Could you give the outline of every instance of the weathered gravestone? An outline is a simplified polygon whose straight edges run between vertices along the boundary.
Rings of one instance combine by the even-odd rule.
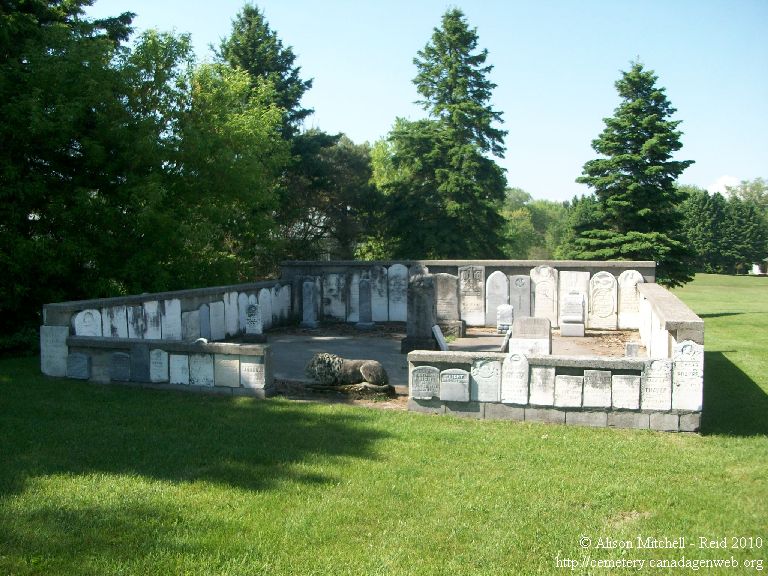
[[[410,381],[411,383],[410,395],[412,399],[428,400],[440,397],[440,369],[430,366],[419,366],[412,369]]]
[[[301,327],[313,329],[318,326],[316,304],[316,285],[314,279],[305,279],[302,284],[302,318]]]
[[[408,306],[406,328],[406,337],[401,342],[401,353],[407,353],[413,350],[436,350],[436,342],[432,333],[432,328],[436,323],[435,285],[432,275],[427,274],[410,276],[408,290]]]
[[[498,360],[478,359],[474,361],[471,369],[470,392],[470,400],[482,402],[499,402],[500,398],[501,378],[501,364]]]
[[[200,314],[200,310],[193,310],[195,311],[183,312],[182,315],[182,339],[185,341],[193,341],[201,337]]]
[[[91,377],[91,358],[89,355],[81,353],[70,353],[67,358],[66,371],[67,378],[87,380]]]
[[[238,329],[240,333],[245,333],[246,329],[247,318],[248,298],[248,294],[244,292],[238,293]]]
[[[432,330],[433,334],[438,346],[438,349],[442,351],[449,351],[449,348],[441,329],[439,325],[433,325]]]
[[[463,266],[458,268],[459,280],[459,292],[461,319],[464,320],[467,326],[485,326],[485,272],[483,267],[473,266]]]
[[[374,328],[374,324],[372,320],[371,286],[369,278],[361,278],[359,282],[358,293],[359,308],[358,315],[358,321],[355,328],[362,330],[370,330]]]
[[[590,285],[588,327],[593,329],[616,330],[618,325],[617,312],[617,285],[616,278],[610,272],[598,272],[590,279]]]
[[[659,360],[647,361],[642,379],[641,398],[641,410],[655,410],[666,411],[671,409],[672,383],[672,360]]]
[[[585,332],[585,298],[583,293],[575,291],[562,295],[561,299],[560,314],[560,332],[562,337],[583,337]]]
[[[214,354],[214,381],[216,386],[234,388],[240,387],[240,369],[239,356],[235,356],[222,354]]]
[[[512,305],[506,304],[497,307],[496,329],[498,334],[506,334],[511,328],[514,321],[514,309]]]
[[[67,340],[70,330],[68,326],[51,326],[43,325],[40,329],[41,372],[48,376],[62,377],[66,375],[68,351]]]
[[[113,307],[103,308],[101,312],[102,322],[102,334],[104,337],[117,338],[128,338],[128,330],[126,306],[115,306]]]
[[[502,272],[497,270],[490,274],[486,280],[485,301],[485,326],[497,326],[497,320],[498,308],[501,306],[509,305],[509,288],[507,276]]]
[[[641,377],[636,375],[621,375],[617,374],[612,376],[612,381],[611,385],[612,391],[612,407],[618,409],[638,410],[640,406]]]
[[[224,313],[225,337],[234,336],[238,334],[238,323],[239,319],[238,302],[238,296],[237,292],[228,292],[223,295]]]
[[[698,411],[702,411],[703,391],[704,347],[692,341],[683,341],[675,345],[673,350],[672,409]]]
[[[574,375],[564,375],[560,374],[555,376],[554,401],[554,405],[558,407],[581,407],[582,403],[582,399],[583,377]]]
[[[224,340],[226,336],[226,327],[225,304],[223,301],[217,301],[209,303],[210,313],[210,320],[211,340],[216,341]]]
[[[459,306],[458,276],[445,273],[433,274],[436,290],[436,307],[437,323],[445,335],[451,335],[457,337],[463,337],[465,334],[465,323],[461,318]]]
[[[470,375],[466,370],[458,369],[447,369],[440,372],[440,400],[445,401],[468,402],[470,399]]]
[[[167,352],[160,349],[153,349],[150,353],[150,381],[154,383],[161,383],[169,381],[169,355]]]
[[[202,304],[199,308],[200,337],[207,340],[211,340],[210,307],[209,304]]]
[[[375,322],[387,322],[389,319],[389,313],[387,271],[386,267],[377,265],[370,268],[371,291],[372,319]]]
[[[127,319],[128,337],[134,339],[140,339],[144,338],[147,331],[147,321],[144,307],[141,305],[127,306]]]
[[[262,322],[262,326],[264,330],[269,329],[272,325],[272,291],[266,288],[262,288],[258,294],[258,304]]]
[[[558,278],[559,319],[561,326],[563,322],[564,301],[565,297],[570,293],[574,292],[584,294],[586,304],[586,296],[589,292],[590,273],[585,271],[559,271]]]
[[[388,270],[389,321],[406,322],[408,311],[407,289],[408,291],[408,270],[404,265],[398,264],[393,264]]]
[[[244,341],[251,342],[265,342],[266,338],[263,333],[263,324],[261,312],[256,295],[249,295],[246,310],[246,314],[245,334]]]
[[[158,340],[162,338],[161,309],[158,301],[148,301],[143,304],[144,311],[146,322],[146,331],[144,335],[144,339],[153,339]]]
[[[584,373],[583,407],[606,408],[610,408],[612,404],[611,397],[612,380],[611,371],[603,370],[586,369]]]
[[[278,288],[278,300],[280,304],[279,311],[279,320],[282,324],[289,319],[291,315],[292,306],[291,302],[292,298],[292,288],[289,283]]]
[[[348,291],[348,300],[346,321],[350,323],[355,323],[359,322],[360,290],[360,283],[362,276],[358,270],[349,274]]]
[[[551,354],[552,345],[551,334],[551,326],[549,320],[545,318],[531,317],[517,318],[512,327],[512,332],[509,342],[509,353],[516,353],[528,355],[547,355]]]
[[[526,316],[531,316],[531,280],[530,276],[524,275],[515,275],[509,277],[510,295],[510,303],[514,308],[515,314],[518,318]]]
[[[323,292],[322,296],[323,314],[326,318],[330,318],[342,321],[346,321],[346,278],[344,274],[334,273],[328,273],[323,276],[322,287]]]
[[[214,369],[213,356],[210,354],[191,354],[189,357],[189,384],[195,386],[214,387]]]
[[[528,403],[529,383],[529,365],[526,357],[521,354],[510,354],[504,361],[502,367],[501,402],[513,404],[524,405]]]
[[[150,382],[150,353],[149,346],[145,344],[136,344],[131,346],[130,357],[130,368],[131,380],[135,382]]]
[[[75,314],[72,321],[75,336],[102,337],[102,323],[101,314],[98,310],[92,309],[87,309]]]
[[[240,383],[244,388],[255,389],[264,389],[266,384],[265,375],[265,367],[263,357],[255,356],[240,356]]]
[[[182,385],[190,385],[190,376],[188,355],[182,354],[170,354],[169,361],[169,379],[171,384]]]
[[[111,353],[110,360],[109,377],[111,381],[122,382],[126,382],[130,381],[130,355],[127,353],[119,352]]]
[[[534,312],[534,316],[538,318],[545,318],[549,320],[552,327],[558,326],[558,299],[557,295],[558,279],[558,271],[550,266],[542,265],[531,270],[530,275],[533,288]]]
[[[618,280],[618,329],[638,329],[640,325],[639,302],[640,297],[637,284],[645,282],[643,276],[638,272],[634,270],[626,270],[619,275]]]
[[[169,300],[164,300],[162,304],[161,325],[161,331],[162,339],[167,340],[182,340],[182,322],[181,303],[180,299],[171,299]]]
[[[554,404],[555,380],[555,367],[537,366],[530,367],[530,405],[551,406]]]

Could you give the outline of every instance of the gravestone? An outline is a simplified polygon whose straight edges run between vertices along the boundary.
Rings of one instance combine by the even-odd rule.
[[[458,276],[445,273],[433,274],[436,290],[436,307],[437,323],[444,334],[459,337],[463,337],[465,333],[465,323],[461,319],[459,307]]]
[[[313,279],[305,279],[302,284],[302,318],[301,327],[313,329],[318,327],[317,316],[317,312],[315,307],[316,299],[316,285]]]
[[[439,325],[434,325],[432,328],[432,332],[437,344],[438,350],[443,351],[450,351],[446,340]]]
[[[239,318],[238,303],[238,296],[237,292],[226,292],[223,297],[224,311],[225,337],[234,336],[238,334],[238,322]]]
[[[183,312],[181,316],[182,320],[182,339],[185,341],[193,341],[201,337],[200,318],[200,311],[198,310],[187,312]]]
[[[498,307],[509,305],[509,289],[508,278],[504,273],[497,270],[490,274],[486,280],[485,295],[485,326],[497,326]]]
[[[501,363],[496,360],[478,359],[474,361],[471,369],[470,392],[470,401],[489,402],[499,402],[500,398],[501,378]]]
[[[518,318],[527,316],[531,316],[531,278],[527,275],[515,275],[509,277],[510,295],[510,303],[514,308],[515,314]]]
[[[226,335],[226,326],[225,305],[223,301],[217,301],[209,303],[210,315],[210,321],[211,341],[220,341],[225,339]]]
[[[163,311],[161,319],[161,329],[162,339],[167,340],[182,340],[182,328],[181,301],[178,299],[172,299],[163,301]]]
[[[240,385],[240,373],[239,356],[226,355],[222,354],[214,354],[214,379],[215,385],[221,387],[238,388]]]
[[[127,312],[127,319],[128,337],[134,339],[143,339],[147,331],[147,324],[145,310],[142,305],[137,305],[133,306],[128,306],[126,310]]]
[[[533,309],[535,317],[548,319],[553,327],[558,327],[558,299],[557,295],[558,279],[558,271],[550,266],[541,265],[532,269],[530,273],[534,302]]]
[[[634,270],[626,270],[619,275],[618,280],[618,329],[638,329],[640,325],[639,301],[640,297],[637,284],[645,282],[643,276],[638,272]]]
[[[413,350],[435,350],[437,346],[431,329],[436,323],[435,283],[431,274],[410,276],[407,294],[408,300],[408,306],[406,328],[406,337],[401,342],[401,353],[407,353]]]
[[[245,388],[254,389],[264,389],[266,384],[264,358],[260,356],[240,356],[240,385]]]
[[[89,380],[91,373],[91,358],[89,355],[81,353],[70,353],[67,358],[66,371],[66,377],[74,379]]]
[[[323,293],[322,297],[323,307],[323,315],[328,318],[332,318],[341,321],[345,321],[347,316],[346,295],[346,279],[344,274],[328,273],[323,276]]]
[[[641,410],[655,410],[666,411],[671,409],[672,383],[672,360],[652,360],[646,363],[645,369],[642,377],[641,390]]]
[[[504,304],[497,307],[496,329],[498,334],[506,334],[512,327],[514,320],[514,309],[512,305],[508,304]]]
[[[278,325],[280,321],[281,315],[280,288],[276,284],[271,291],[272,317],[272,326]]]
[[[585,297],[583,293],[579,292],[570,292],[561,296],[560,317],[560,332],[562,337],[583,337],[585,330]]]
[[[188,355],[182,354],[170,354],[169,359],[169,379],[171,384],[182,385],[190,385],[190,376]]]
[[[466,370],[458,369],[447,369],[440,372],[440,400],[445,401],[468,402],[470,399],[470,374]]]
[[[430,366],[419,366],[412,369],[410,381],[411,383],[410,396],[414,399],[428,400],[440,397],[440,369]]]
[[[611,398],[612,380],[611,371],[601,370],[586,369],[584,372],[583,385],[584,383],[583,398],[583,407],[610,408],[612,404]]]
[[[623,409],[638,410],[640,407],[640,399],[641,377],[634,375],[612,375],[612,407],[618,409]]]
[[[485,271],[484,267],[472,266],[463,266],[458,268],[459,284],[459,298],[461,318],[465,322],[467,326],[485,326]]]
[[[101,312],[102,322],[102,333],[103,337],[118,338],[128,338],[128,333],[127,314],[125,306],[115,306],[113,307],[103,308]]]
[[[279,315],[279,319],[281,323],[287,322],[291,316],[291,312],[292,306],[291,302],[292,298],[292,286],[289,284],[281,286],[278,290],[278,300],[280,304]]]
[[[247,325],[247,310],[249,303],[249,297],[247,293],[243,292],[238,294],[238,301],[237,305],[238,311],[238,328],[240,333],[246,333]]]
[[[564,299],[569,293],[574,292],[580,293],[586,296],[589,292],[590,273],[585,271],[559,271],[558,278],[558,296],[560,309],[559,314],[559,321],[562,326],[562,320],[563,313]]]
[[[509,354],[505,359],[502,366],[501,397],[501,402],[513,404],[524,405],[528,403],[529,383],[529,367],[527,359],[523,354]]]
[[[377,265],[371,267],[370,273],[371,281],[371,290],[372,320],[375,322],[387,322],[389,319],[388,286],[388,277],[386,267]]]
[[[153,349],[150,353],[150,381],[154,383],[161,383],[169,381],[169,354],[165,351],[158,349]]]
[[[146,331],[144,335],[144,339],[153,339],[158,340],[162,338],[161,312],[159,302],[155,301],[148,301],[143,304],[146,322]]]
[[[698,411],[702,411],[703,389],[704,346],[689,340],[677,343],[673,348],[672,409]]]
[[[255,296],[253,295],[248,298],[246,310],[246,324],[245,333],[249,341],[258,340],[263,334],[263,326],[261,312]]]
[[[511,325],[505,334],[501,345],[499,348],[498,352],[505,353],[509,352],[509,342],[511,338],[512,334],[512,330]]]
[[[588,305],[589,310],[588,321],[588,327],[593,329],[616,330],[618,325],[617,310],[617,284],[616,279],[610,272],[598,272],[590,279],[590,289]]]
[[[121,352],[116,352],[111,354],[110,359],[109,377],[110,381],[123,382],[127,382],[131,380],[130,367],[131,363],[130,358],[130,354]]]
[[[272,325],[272,292],[268,289],[264,288],[259,291],[258,298],[258,303],[262,321],[262,329],[265,330],[269,329]]]
[[[555,380],[554,401],[554,405],[558,407],[581,407],[582,403],[582,391],[584,378],[582,376],[568,375],[556,375]]]
[[[361,278],[358,285],[358,298],[359,304],[358,321],[356,325],[356,329],[366,330],[370,330],[374,328],[374,324],[372,320],[371,286],[370,280],[365,278]]]
[[[42,325],[40,331],[41,372],[48,376],[62,377],[66,376],[68,351],[67,341],[70,331],[69,326],[52,326]]]
[[[403,264],[394,264],[388,268],[389,321],[405,322],[407,319],[408,299],[407,301],[408,279],[408,270]]]
[[[531,317],[518,318],[513,324],[511,336],[509,340],[509,353],[518,353],[528,355],[547,355],[551,354],[551,328],[549,320],[545,318]]]
[[[149,346],[145,344],[136,344],[131,346],[130,355],[130,367],[131,381],[138,382],[150,382],[150,353]]]
[[[98,337],[102,337],[102,321],[100,311],[95,309],[86,309],[75,314],[72,321],[75,335],[79,336]]]
[[[362,278],[360,271],[355,271],[348,276],[349,280],[348,285],[348,292],[349,296],[348,301],[346,321],[350,323],[355,323],[359,322],[360,292],[360,282]]]
[[[551,406],[554,404],[555,383],[555,367],[537,366],[530,367],[530,405]]]
[[[189,357],[189,381],[190,385],[194,386],[213,387],[215,382],[214,377],[214,369],[213,356],[210,354],[191,354]]]
[[[199,317],[200,333],[200,337],[210,341],[211,339],[210,307],[208,304],[204,304],[199,307]]]

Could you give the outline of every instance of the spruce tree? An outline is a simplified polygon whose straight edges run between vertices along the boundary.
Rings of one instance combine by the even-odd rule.
[[[673,159],[674,153],[681,149],[679,121],[669,119],[676,112],[666,97],[664,88],[656,86],[657,76],[635,61],[615,84],[622,101],[612,117],[604,119],[605,128],[599,137],[593,141],[592,147],[602,157],[585,162],[582,176],[576,180],[593,188],[600,207],[601,222],[599,227],[581,232],[574,242],[575,256],[582,259],[654,260],[657,264],[657,281],[669,286],[681,285],[691,280],[693,273],[693,256],[686,244],[682,228],[682,215],[678,205],[685,199],[675,186],[676,179],[694,161]]]

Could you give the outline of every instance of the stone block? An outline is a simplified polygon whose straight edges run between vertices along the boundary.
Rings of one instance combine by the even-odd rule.
[[[445,414],[459,417],[470,418],[483,419],[485,414],[485,404],[481,402],[452,402],[444,402]]]
[[[67,358],[69,353],[67,344],[67,340],[70,330],[68,326],[49,326],[43,325],[40,329],[41,370],[43,374],[56,377],[64,377],[67,373]]]
[[[102,324],[102,336],[113,338],[128,338],[128,330],[126,306],[123,305],[103,308],[101,312]]]
[[[215,354],[214,359],[214,378],[215,386],[220,387],[236,388],[240,386],[240,370],[239,357],[220,354]]]
[[[607,427],[641,429],[648,429],[650,426],[650,415],[646,413],[632,412],[608,412]]]
[[[701,413],[691,413],[687,414],[679,414],[679,430],[682,432],[699,432],[701,423]]]
[[[155,383],[169,382],[169,354],[163,350],[159,349],[153,349],[150,353],[150,382]]]
[[[432,332],[438,347],[439,351],[449,351],[449,348],[441,329],[439,325],[434,325],[432,328]]]
[[[469,372],[461,369],[449,369],[441,372],[440,377],[440,400],[444,401],[465,402],[469,402],[470,398],[470,377]]]
[[[258,302],[262,323],[262,329],[269,329],[272,325],[272,316],[273,318],[272,310],[273,306],[272,299],[272,292],[268,289],[264,288],[259,291],[258,298]],[[343,297],[343,291],[341,296],[334,293],[334,297]],[[338,318],[340,320],[344,320],[345,316],[343,315]],[[341,288],[344,288],[343,281],[343,275],[342,277],[342,284]],[[337,290],[340,286],[336,286]]]
[[[143,305],[146,322],[146,331],[144,335],[144,339],[152,339],[157,340],[162,339],[162,328],[160,302],[156,301],[146,301]]]
[[[650,413],[649,427],[654,430],[665,431],[679,431],[679,417],[677,414],[661,413],[655,413]]]
[[[207,340],[211,340],[210,308],[209,304],[202,304],[199,308],[199,317],[200,337]]]
[[[408,268],[401,264],[394,264],[389,267],[387,276],[389,305],[389,320],[395,322],[405,322],[407,318]]]
[[[499,402],[500,398],[501,376],[501,362],[494,360],[478,359],[474,361],[471,369],[470,390],[470,400],[481,402]]]
[[[517,406],[512,406],[505,404],[489,403],[485,405],[485,419],[491,419],[524,421],[525,417],[525,408]]]
[[[554,404],[555,382],[555,368],[546,366],[532,366],[530,370],[530,396],[529,403],[534,405],[547,406],[551,406]]]
[[[182,340],[182,322],[181,303],[180,299],[172,299],[163,301],[163,312],[161,318],[161,325],[162,339],[167,340]]]
[[[238,293],[233,291],[225,293],[223,299],[224,307],[225,329],[225,337],[236,336],[239,332],[239,318],[238,297]]]
[[[576,323],[562,322],[560,328],[560,335],[563,337],[584,337],[585,331],[585,327],[583,323]]]
[[[524,409],[525,413],[525,421],[552,423],[563,424],[565,421],[566,413],[562,411],[549,408],[539,408],[527,407]]]
[[[66,372],[66,377],[74,379],[89,380],[91,373],[91,359],[89,355],[81,353],[71,353],[67,355]]]
[[[570,411],[566,413],[565,423],[571,425],[593,427],[607,427],[607,413],[599,411]]]
[[[87,309],[79,312],[73,316],[72,320],[74,335],[81,336],[102,337],[102,324],[101,311],[94,309]]]
[[[200,313],[199,309],[194,311],[186,312],[182,312],[182,338],[186,341],[194,341],[202,337],[200,322]]]
[[[554,405],[558,407],[581,407],[582,403],[582,393],[584,377],[571,375],[556,375],[555,380]]]
[[[611,408],[611,403],[612,379],[610,371],[600,370],[584,370],[584,385],[583,406],[595,408]]]
[[[267,386],[265,365],[264,361],[264,357],[252,356],[240,356],[240,385],[245,388],[254,389],[265,389]]]
[[[443,403],[438,400],[432,400],[409,398],[408,401],[408,410],[416,412],[435,414],[445,414],[445,409]]]
[[[141,305],[134,305],[126,307],[127,317],[128,337],[134,339],[142,339],[145,337],[147,330],[147,321],[144,307]]]
[[[211,341],[217,341],[224,340],[226,336],[226,324],[225,305],[223,301],[216,301],[209,304],[210,312],[210,319]]]

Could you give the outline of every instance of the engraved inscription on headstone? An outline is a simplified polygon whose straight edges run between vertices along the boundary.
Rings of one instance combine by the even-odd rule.
[[[116,352],[111,354],[110,359],[109,377],[111,381],[125,382],[130,381],[130,355],[122,352]]]
[[[427,400],[440,397],[440,369],[430,366],[419,366],[412,369],[411,374],[411,385],[410,394],[412,398]]]
[[[161,349],[154,349],[150,351],[150,381],[154,383],[169,382],[169,354]]]
[[[647,362],[642,381],[641,396],[641,409],[646,410],[670,410],[671,406],[672,386],[672,360],[653,360]]]
[[[407,299],[408,277],[408,270],[403,264],[394,264],[388,268],[389,315],[389,321],[405,322],[407,319]]]
[[[210,354],[191,354],[189,357],[189,381],[190,385],[197,386],[214,387],[214,369],[213,356]]]
[[[371,287],[372,320],[375,322],[385,322],[389,320],[388,276],[386,267],[382,266],[372,266],[370,271]]]
[[[510,284],[510,304],[514,307],[516,318],[531,316],[531,278],[527,275],[515,275],[509,277]]]
[[[612,375],[612,408],[636,410],[640,408],[640,399],[641,377],[634,375]]]
[[[215,354],[214,361],[214,380],[216,386],[225,387],[236,388],[240,386],[240,373],[239,356],[226,355],[222,354]]]
[[[102,321],[100,311],[95,309],[86,309],[74,315],[73,320],[74,333],[78,336],[102,337]]]
[[[217,301],[209,303],[210,313],[210,318],[211,340],[216,341],[224,340],[226,335],[226,328],[225,305],[223,301]]]
[[[189,363],[188,356],[184,354],[170,354],[169,363],[170,383],[180,385],[189,385],[190,381]]]
[[[678,343],[673,350],[673,374],[672,409],[702,411],[703,389],[704,346],[689,340]]]
[[[497,270],[490,274],[486,281],[485,308],[485,326],[496,326],[498,307],[509,304],[509,288],[507,276],[502,272]]]
[[[248,299],[248,303],[246,309],[246,316],[245,333],[249,335],[258,335],[263,333],[263,327],[261,314],[255,296],[250,296]]]
[[[501,402],[523,405],[528,403],[529,366],[526,357],[521,354],[509,354],[503,363],[502,369]]]
[[[570,323],[576,323],[583,324],[585,320],[585,298],[583,293],[577,292],[571,292],[562,295],[561,304],[560,315],[561,325],[565,322]]]
[[[470,377],[469,372],[461,369],[448,369],[442,371],[440,375],[440,400],[447,401],[468,402],[470,399]]]
[[[161,312],[159,302],[155,301],[148,301],[143,304],[147,327],[144,336],[145,339],[162,339],[161,318]]]
[[[491,402],[499,402],[500,398],[501,376],[501,362],[494,360],[479,359],[474,361],[471,369],[470,396],[470,401]]]
[[[68,326],[52,326],[42,325],[40,331],[41,369],[42,373],[49,376],[61,377],[66,376],[68,351],[67,340],[70,331]]]
[[[558,327],[558,299],[557,295],[558,279],[558,271],[550,266],[542,265],[531,270],[530,275],[533,287],[534,301],[534,317],[549,319],[552,327]]]
[[[459,296],[461,316],[468,326],[485,326],[485,271],[484,267],[472,266],[463,266],[458,268],[459,282]]]
[[[177,299],[172,299],[163,301],[162,327],[161,331],[163,340],[182,340],[181,300]]]
[[[611,407],[611,384],[612,386],[611,372],[604,370],[594,370],[586,369],[584,372],[584,380],[583,403],[583,407],[597,407],[606,408]]]
[[[584,378],[582,376],[568,375],[556,375],[555,382],[554,405],[560,407],[580,407],[582,404],[582,390]]]
[[[240,356],[240,385],[246,388],[257,389],[263,389],[265,386],[265,366],[263,361],[263,357],[255,356]]]
[[[91,360],[90,356],[82,353],[70,353],[67,358],[66,374],[67,378],[88,380],[90,378],[91,372]]]
[[[552,406],[554,403],[555,381],[555,367],[536,366],[532,366],[530,370],[530,404],[545,406]]]
[[[102,320],[102,334],[104,337],[117,338],[128,338],[128,333],[127,314],[125,306],[113,306],[115,307],[103,308],[101,312]]]
[[[595,274],[590,281],[590,291],[588,305],[589,310],[588,327],[596,329],[614,330],[617,329],[617,284],[616,279],[611,273],[602,271]]]
[[[551,354],[551,329],[549,320],[545,318],[528,317],[524,317],[516,320],[512,327],[512,333],[509,342],[509,352],[530,355],[547,355]]]
[[[560,308],[560,315],[559,320],[561,325],[563,321],[563,315],[566,296],[572,292],[580,293],[586,296],[589,292],[589,286],[590,276],[589,272],[573,271],[559,271],[558,280],[558,289]]]
[[[437,318],[438,322],[443,321],[455,321],[460,320],[458,286],[458,277],[447,273],[439,273],[434,275],[434,279],[436,288],[436,302]]]
[[[128,306],[127,311],[128,337],[134,339],[140,339],[144,338],[147,331],[147,324],[145,311],[143,305],[136,305],[134,306]]]
[[[639,303],[639,294],[637,285],[644,282],[643,276],[638,272],[634,270],[626,270],[619,275],[618,280],[618,329],[638,329],[640,326]]]

